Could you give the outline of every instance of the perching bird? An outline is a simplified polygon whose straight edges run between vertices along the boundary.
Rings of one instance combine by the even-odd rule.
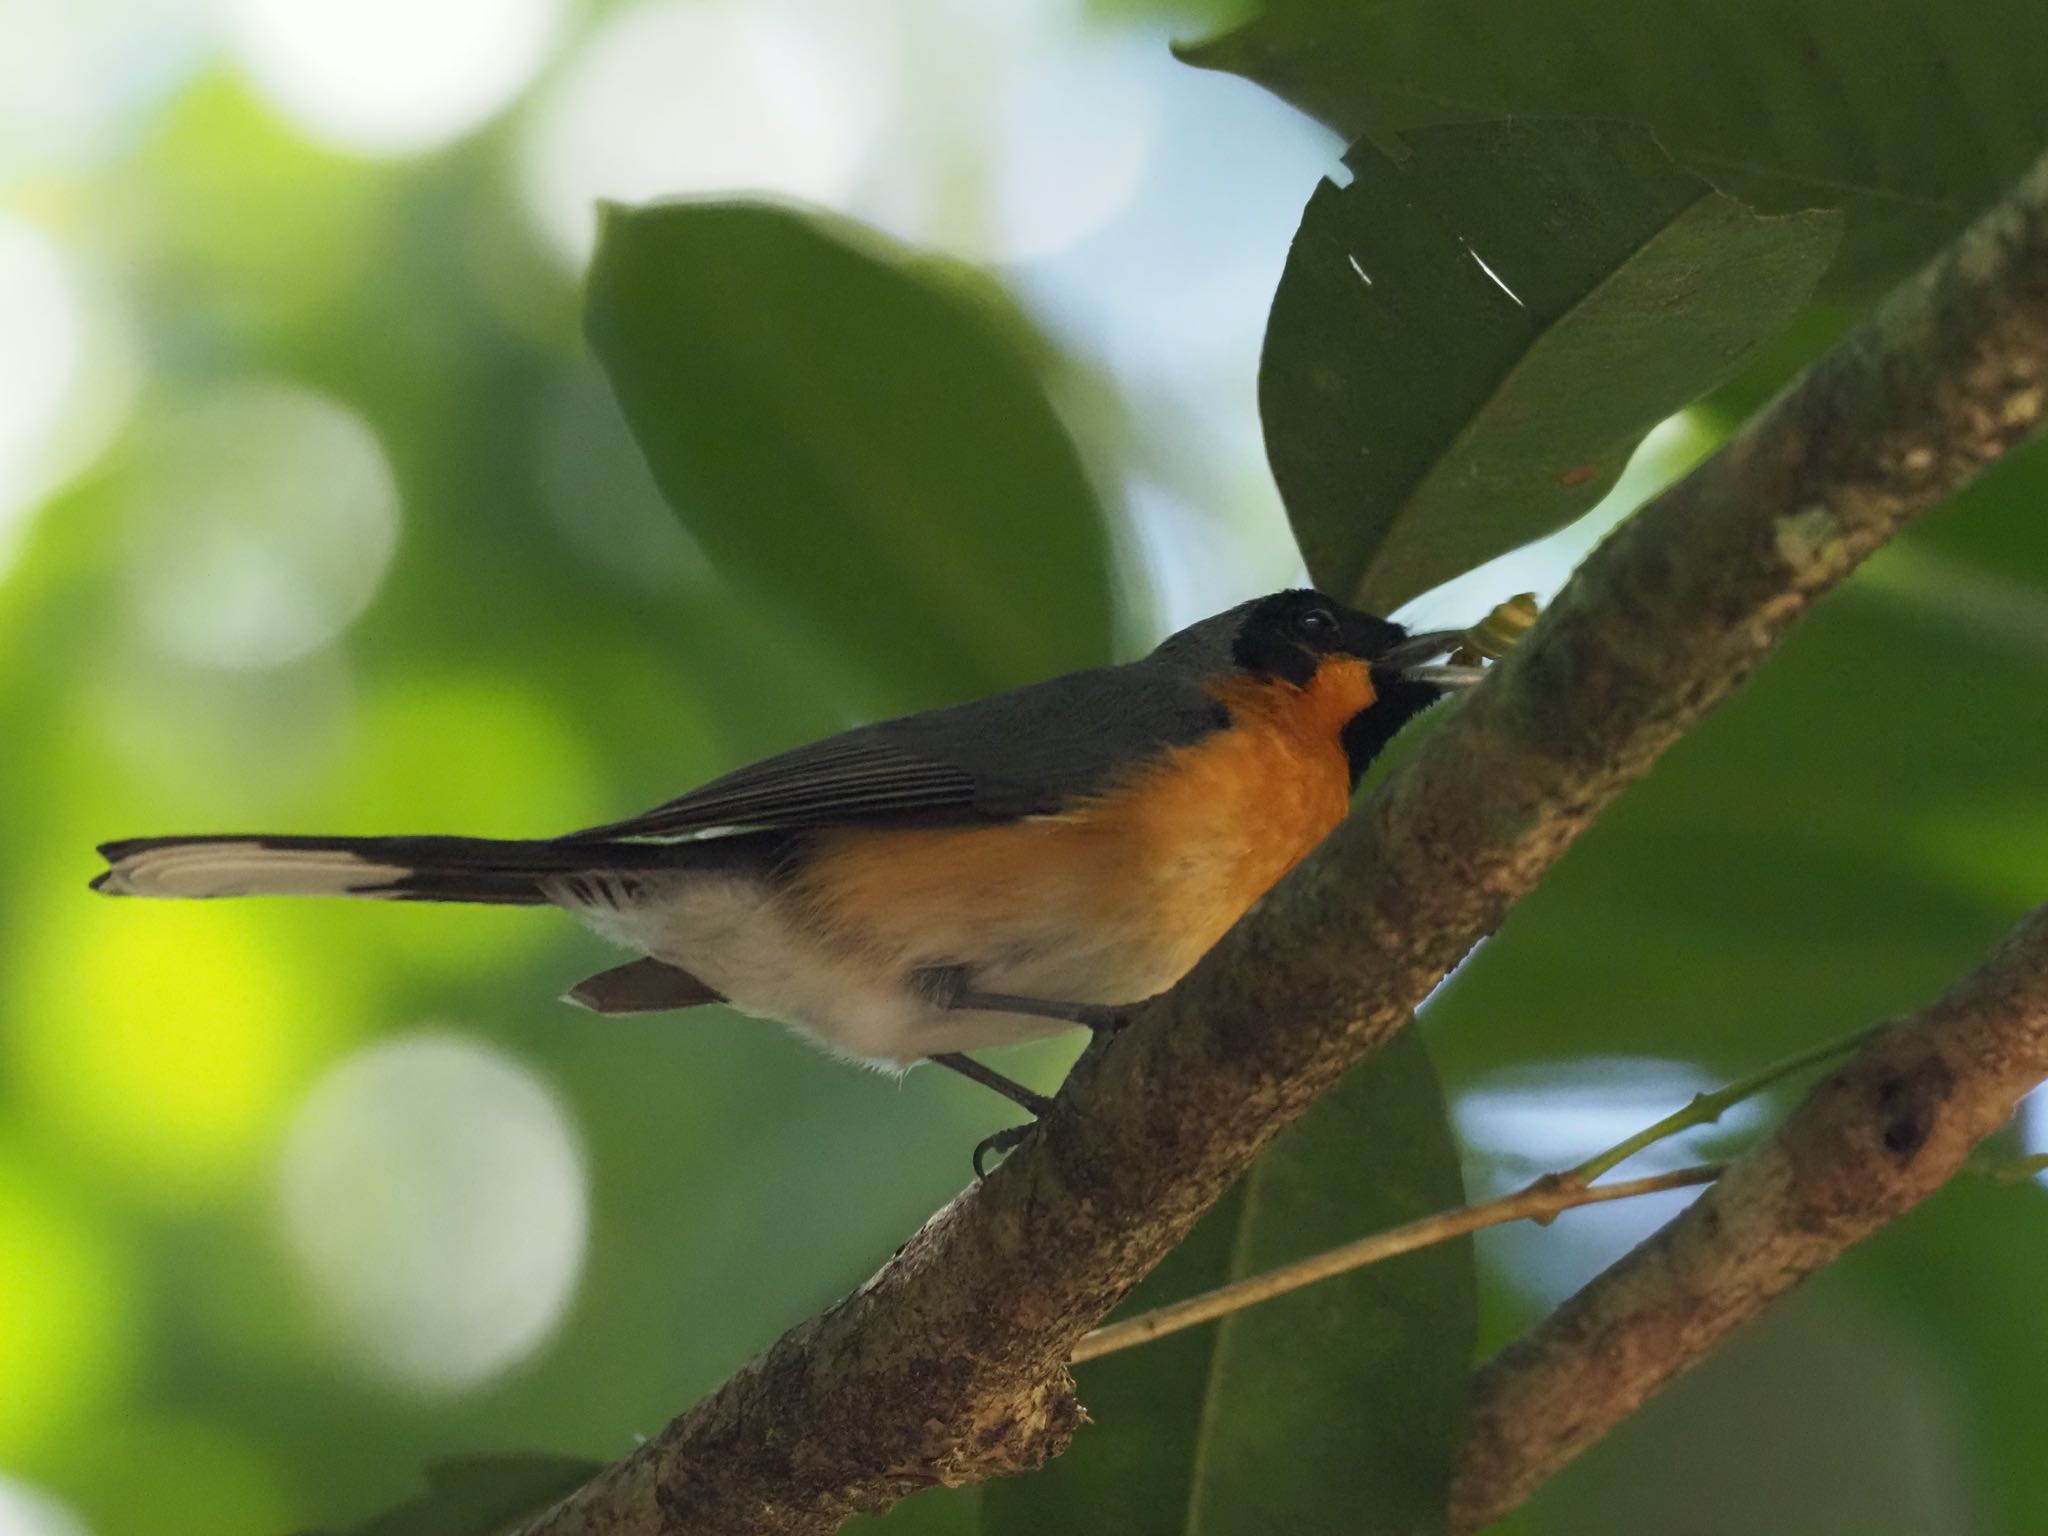
[[[427,836],[245,835],[147,838],[107,843],[97,890],[135,896],[324,895],[561,906],[643,957],[582,981],[567,996],[603,1014],[654,1011],[718,1002],[790,1024],[845,1056],[897,1069],[932,1058],[1042,1113],[1048,1101],[962,1054],[1083,1025],[1103,1026],[1179,980],[1248,908],[1338,824],[1364,767],[1408,720],[1476,670],[1424,664],[1457,644],[1457,634],[1416,635],[1312,591],[1288,591],[1246,603],[1178,632],[1137,662],[1067,675],[973,702],[867,725],[737,770],[638,817],[543,841]]]

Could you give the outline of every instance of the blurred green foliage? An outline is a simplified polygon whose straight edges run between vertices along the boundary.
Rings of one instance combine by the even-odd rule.
[[[64,223],[122,279],[149,372],[133,422],[93,469],[39,509],[0,585],[0,782],[10,807],[0,835],[0,1469],[62,1498],[102,1536],[340,1528],[411,1496],[430,1460],[523,1446],[616,1456],[792,1322],[847,1289],[967,1176],[967,1149],[1007,1115],[999,1101],[936,1073],[892,1084],[737,1017],[597,1022],[556,999],[607,952],[569,924],[521,913],[274,904],[124,908],[84,892],[94,842],[146,829],[271,825],[547,833],[652,803],[740,761],[834,729],[883,700],[939,701],[964,688],[954,646],[900,646],[886,670],[841,653],[829,623],[729,590],[667,513],[580,340],[578,275],[541,248],[503,182],[509,127],[420,160],[374,165],[315,147],[286,129],[226,74],[203,73],[168,101],[127,155],[69,193]],[[466,1390],[406,1385],[340,1333],[282,1230],[278,1165],[306,1093],[358,1045],[451,1025],[492,1043],[556,1094],[579,1137],[590,1229],[573,1304],[538,1354]],[[163,574],[136,564],[161,452],[210,403],[249,384],[326,402],[375,433],[403,499],[398,547],[373,602],[338,640],[260,667],[202,666],[143,623],[135,596]],[[1035,616],[986,638],[974,677],[1024,679],[1046,662],[1043,635],[1063,635],[1067,659],[1106,659],[1104,544],[1074,536]],[[322,583],[290,543],[249,536],[191,575],[193,613],[232,612],[239,549],[268,576]],[[847,547],[840,568],[907,635],[926,631]],[[1014,1068],[1050,1088],[1064,1051],[1055,1046]],[[215,483],[225,506],[238,472],[229,453]]]
[[[923,1071],[892,1084],[727,1013],[598,1022],[553,1000],[601,951],[549,914],[339,905],[115,906],[84,894],[93,842],[125,833],[246,827],[535,835],[634,810],[743,760],[870,716],[1100,659],[1152,625],[1119,490],[1143,459],[1126,417],[1090,402],[1027,271],[998,278],[917,259],[821,215],[750,208],[614,216],[586,353],[577,270],[535,234],[511,183],[528,127],[519,112],[433,151],[378,160],[317,145],[218,64],[152,96],[101,161],[0,192],[85,253],[132,330],[132,407],[109,446],[27,513],[0,595],[0,1469],[113,1536],[348,1528],[418,1496],[425,1466],[482,1451],[617,1457],[789,1325],[855,1285],[966,1176],[966,1149],[1008,1112],[974,1087]],[[2006,464],[1826,602],[1777,661],[1605,819],[1423,1014],[1450,1104],[1512,1105],[1558,1144],[1465,1155],[1475,1191],[1614,1139],[1559,1083],[1599,1085],[1647,1059],[1671,1097],[1925,1000],[2042,893],[2048,748],[2048,454]],[[1557,5],[1473,18],[1391,1],[1355,7],[1333,52],[1290,4],[1205,56],[1368,131],[1564,107],[1647,122],[1690,169],[1765,207],[1840,206],[1850,233],[1830,291],[1856,296],[1959,223],[2043,136],[2035,9],[1805,6],[1719,18],[1704,48],[1692,12]],[[2032,1444],[2048,1338],[2030,1319],[2041,1190],[1963,1185],[1870,1244],[1563,1476],[1507,1527],[1525,1533],[1699,1528],[1785,1535],[2027,1531],[2048,1492]],[[1463,1250],[1443,1250],[1084,1371],[1097,1424],[1042,1488],[921,1496],[870,1529],[966,1533],[1086,1491],[1191,1481],[1188,1437],[1225,1431],[1258,1478],[1295,1451],[1269,1440],[1288,1413],[1317,1409],[1386,1475],[1413,1434],[1412,1473],[1456,1433],[1439,1390],[1466,1362]],[[525,1136],[514,1104],[431,1097],[385,1141],[426,1147],[415,1180],[371,1164],[332,1209],[294,1206],[291,1173],[344,1065],[435,1031],[547,1088],[588,1198],[561,1306],[467,1375],[429,1379],[336,1303],[298,1234],[475,1233],[484,1273],[394,1245],[379,1306],[421,1305],[451,1333],[503,1303],[549,1232],[455,1134],[473,1121]],[[1369,1111],[1395,1077],[1358,1079],[1363,1130],[1334,1110],[1302,1129],[1317,1169],[1356,1158],[1343,1185],[1274,1163],[1154,1279],[1154,1296],[1455,1197],[1435,1089]],[[1575,1215],[1478,1245],[1481,1348],[1499,1344],[1652,1217]],[[1724,432],[1842,324],[1811,313],[1692,417]],[[1373,360],[1457,433],[1427,316]],[[1340,1468],[1302,1486],[1292,1529],[1366,1528]],[[689,225],[717,237],[636,270],[618,241]],[[1287,1391],[1328,1325],[1370,1336]],[[1356,1309],[1420,1281],[1431,1303],[1404,1325]],[[1804,269],[1745,316],[1765,335],[1811,276]],[[1069,1048],[1045,1047],[1004,1065],[1049,1088]],[[1235,490],[1166,531],[1193,543]],[[597,9],[576,15],[541,72],[555,72]]]

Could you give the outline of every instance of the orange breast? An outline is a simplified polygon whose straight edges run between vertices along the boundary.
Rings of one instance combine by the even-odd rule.
[[[1338,733],[1374,696],[1364,662],[1328,661],[1307,688],[1245,679],[1216,688],[1234,723],[1194,746],[1170,750],[1112,789],[1059,815],[983,827],[909,830],[845,829],[825,835],[793,893],[819,925],[895,964],[969,964],[991,991],[1060,984],[1064,991],[1034,993],[1076,1001],[1130,1002],[1171,986],[1267,890],[1334,828],[1349,807],[1350,777]]]

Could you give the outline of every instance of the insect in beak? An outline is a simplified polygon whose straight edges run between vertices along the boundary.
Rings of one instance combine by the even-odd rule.
[[[1448,664],[1430,664],[1435,660],[1467,645],[1467,633],[1461,630],[1427,632],[1411,636],[1395,645],[1376,659],[1375,667],[1391,672],[1404,681],[1423,682],[1449,691],[1473,686],[1485,676],[1483,667]]]

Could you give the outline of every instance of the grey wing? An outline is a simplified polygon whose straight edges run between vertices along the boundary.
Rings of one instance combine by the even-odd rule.
[[[695,840],[730,832],[800,829],[855,821],[916,815],[972,814],[975,786],[972,776],[953,766],[908,755],[876,737],[872,726],[787,752],[744,767],[636,817],[571,834],[569,840],[641,840],[653,842]]]
[[[569,840],[693,841],[731,833],[815,828],[873,821],[956,823],[1044,814],[1095,791],[1171,746],[1187,744],[1229,723],[1227,711],[1200,689],[1161,672],[1149,659],[1124,666],[1077,673],[961,705],[870,725],[748,765],[637,817],[569,835]]]

